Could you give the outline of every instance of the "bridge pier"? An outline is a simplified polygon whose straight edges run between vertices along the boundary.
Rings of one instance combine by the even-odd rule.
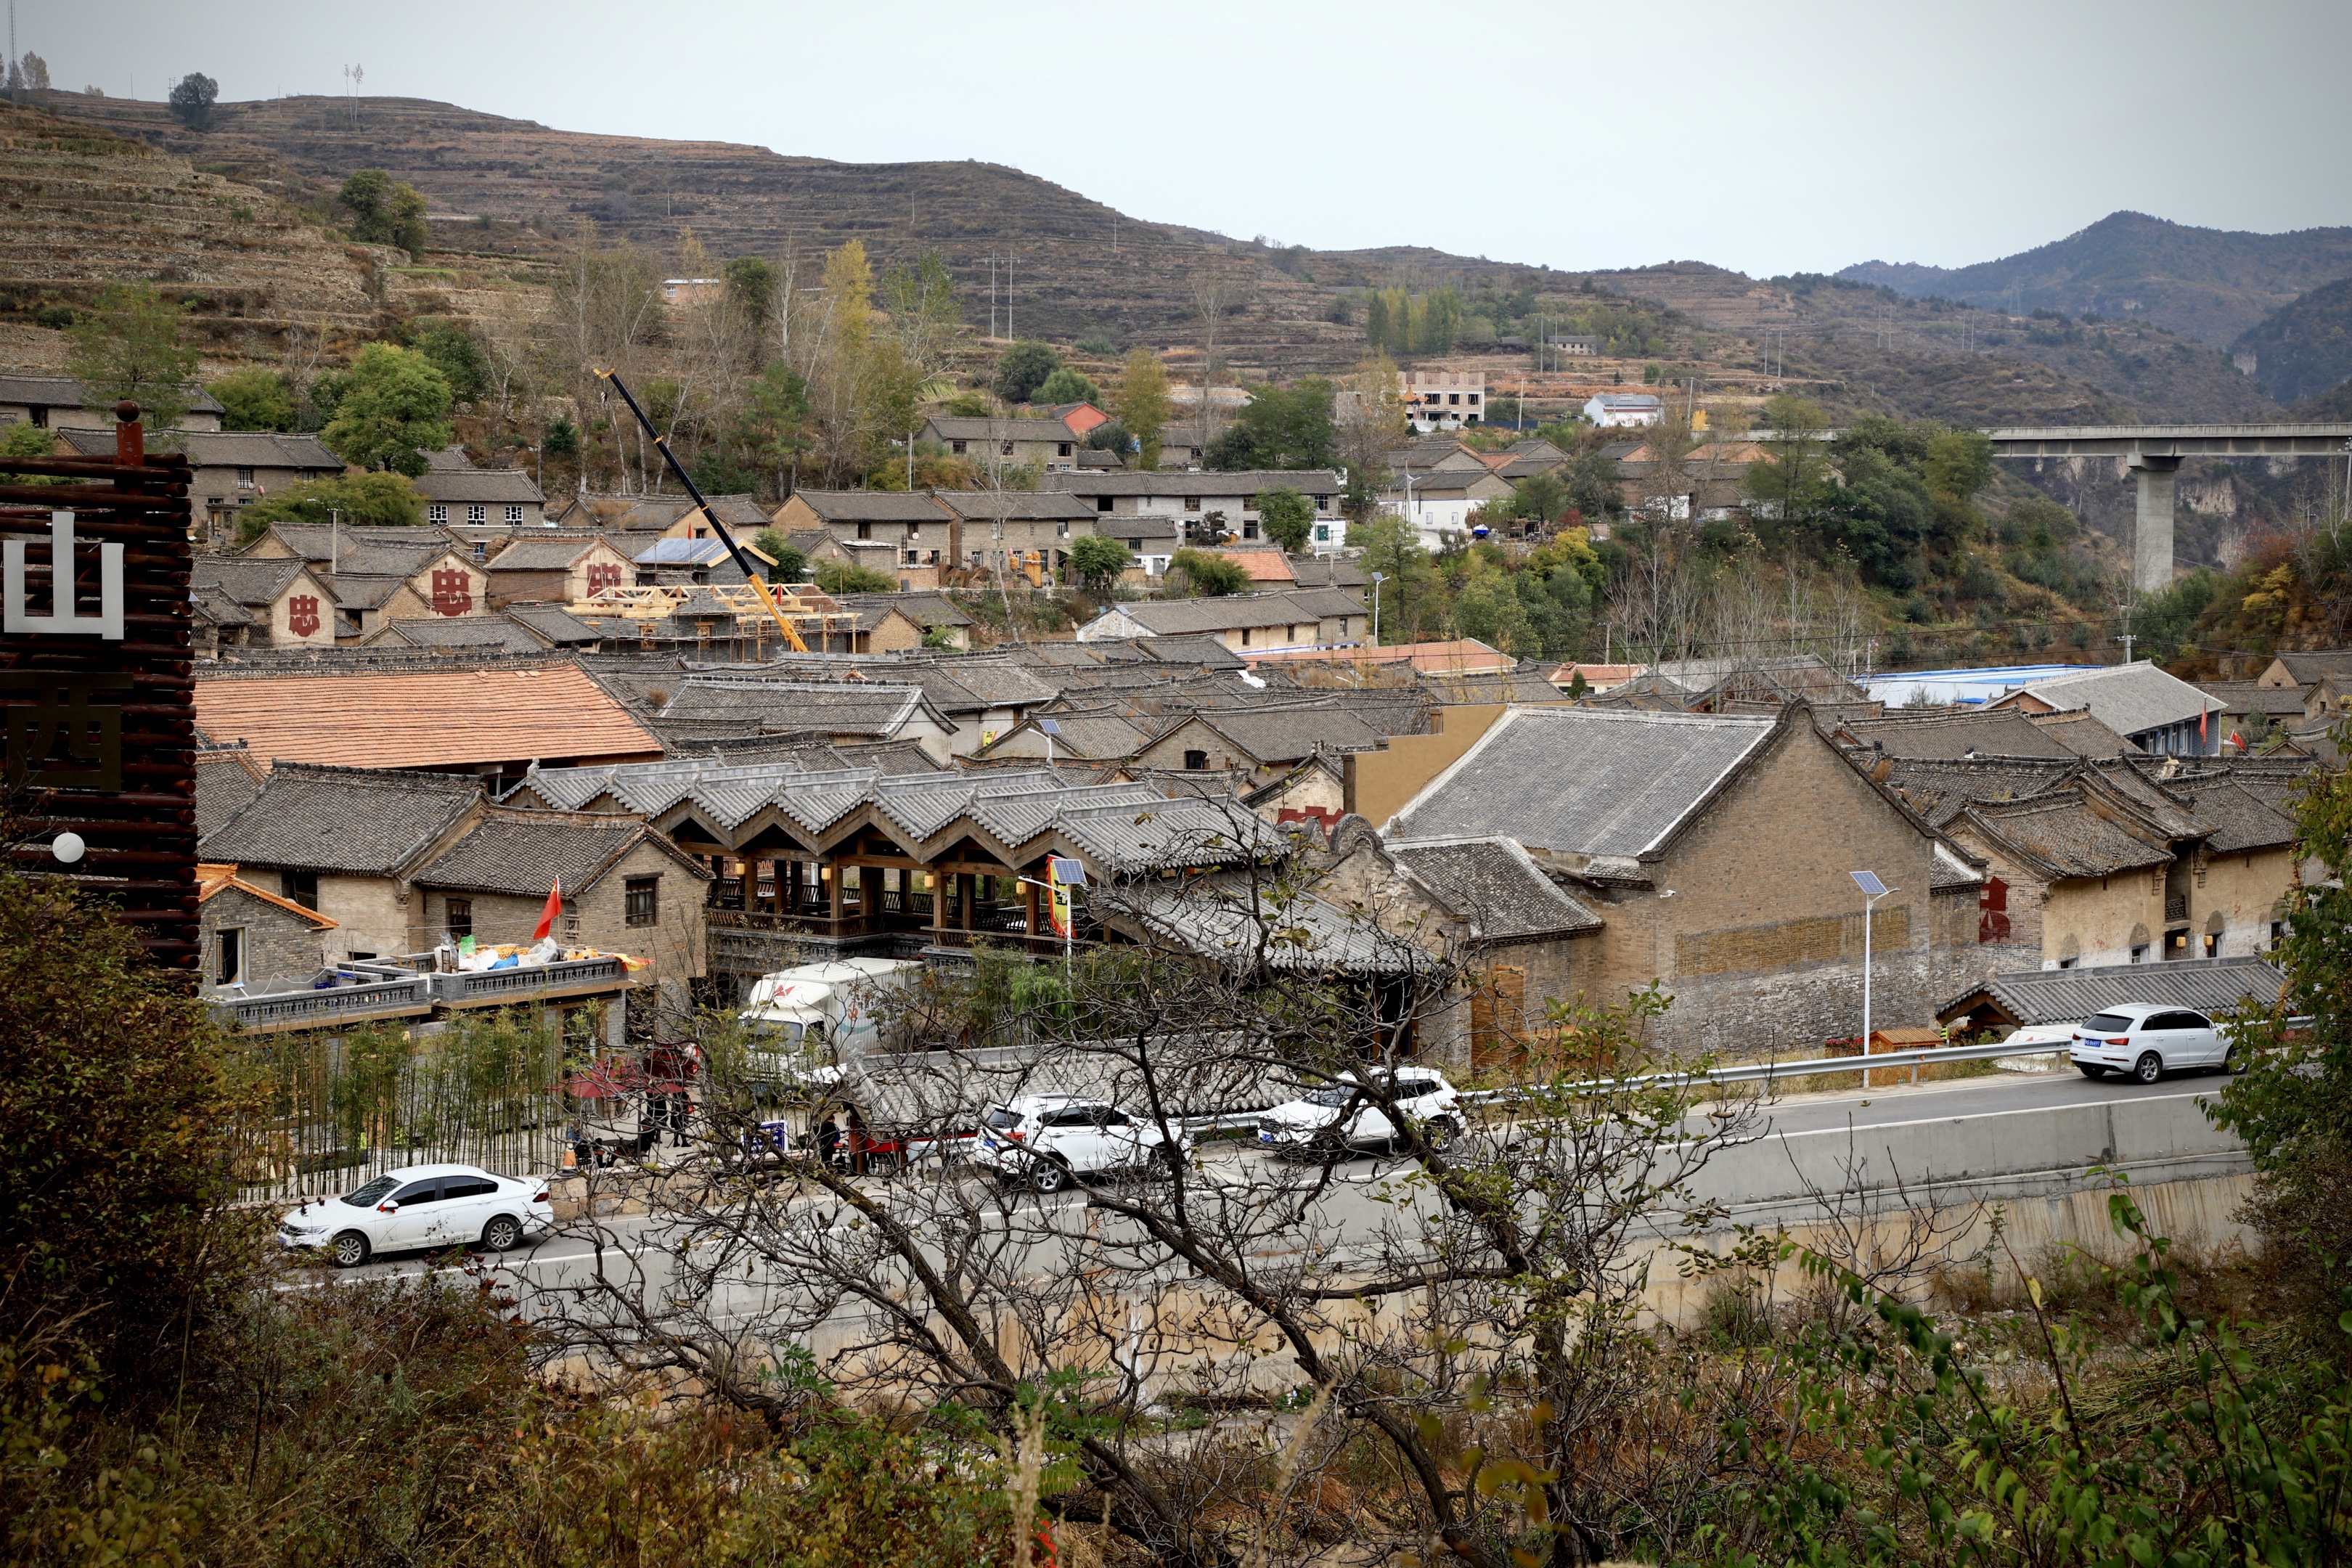
[[[2131,456],[2129,466],[2137,477],[2136,521],[2133,559],[2133,587],[2137,594],[2160,593],[2172,586],[2174,520],[2178,471],[2183,459],[2179,456],[2139,453]]]

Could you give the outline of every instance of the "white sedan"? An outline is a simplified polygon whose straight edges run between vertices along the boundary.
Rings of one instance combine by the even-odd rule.
[[[1401,1134],[1354,1073],[1342,1071],[1332,1081],[1295,1100],[1273,1108],[1258,1118],[1258,1143],[1276,1154],[1338,1157],[1356,1149],[1394,1149]],[[1423,1125],[1423,1137],[1433,1147],[1443,1147],[1461,1131],[1463,1115],[1457,1091],[1439,1073],[1425,1068],[1402,1067],[1388,1086],[1398,1113]],[[1374,1068],[1371,1077],[1379,1079],[1382,1070]]]
[[[324,1247],[339,1268],[357,1268],[375,1253],[479,1245],[492,1251],[506,1251],[552,1229],[551,1200],[545,1179],[501,1177],[472,1165],[432,1164],[389,1170],[341,1198],[310,1200],[286,1215],[278,1230],[280,1246],[289,1249]]]
[[[2111,1072],[2126,1075],[2151,1085],[2170,1072],[2212,1068],[2234,1072],[2239,1063],[2226,1031],[2195,1010],[2145,1004],[2119,1005],[2084,1019],[2074,1033],[2070,1058],[2085,1077],[2100,1079]]]

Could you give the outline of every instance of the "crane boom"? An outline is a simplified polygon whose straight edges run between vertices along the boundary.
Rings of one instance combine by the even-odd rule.
[[[755,596],[797,653],[810,652],[795,626],[778,607],[766,584],[670,448],[665,438],[614,371],[605,370],[595,373],[613,386],[649,437],[674,476],[680,482],[742,574]]]

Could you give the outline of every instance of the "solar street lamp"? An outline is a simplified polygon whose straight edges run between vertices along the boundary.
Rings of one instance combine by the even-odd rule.
[[[1867,1058],[1871,1034],[1872,963],[1872,919],[1875,901],[1898,889],[1889,889],[1874,871],[1857,870],[1849,874],[1864,897],[1864,932],[1865,945],[1864,974],[1861,1054]]]

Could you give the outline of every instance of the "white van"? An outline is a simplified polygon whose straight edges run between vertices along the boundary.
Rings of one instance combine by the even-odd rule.
[[[830,1079],[834,1066],[855,1058],[901,1047],[905,1032],[904,1019],[891,1016],[890,994],[909,986],[924,967],[919,962],[850,957],[764,974],[755,983],[739,1016],[751,1038],[750,1065],[753,1076],[763,1081],[788,1083]]]

